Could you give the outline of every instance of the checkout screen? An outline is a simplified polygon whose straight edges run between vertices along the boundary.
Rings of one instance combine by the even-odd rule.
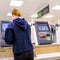
[[[8,26],[9,23],[2,23],[2,31],[5,31]]]
[[[43,31],[48,31],[49,29],[47,25],[48,24],[39,24],[38,26],[38,30]]]

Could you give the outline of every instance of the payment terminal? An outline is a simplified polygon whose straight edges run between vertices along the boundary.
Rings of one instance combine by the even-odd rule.
[[[1,21],[0,24],[0,34],[1,32],[0,37],[1,35],[0,41],[0,45],[3,47],[5,47],[10,46],[6,44],[4,38],[5,40],[5,31],[8,26],[9,22],[10,21]]]
[[[35,22],[35,26],[37,37],[38,45],[51,44],[52,42],[52,36],[50,28],[48,22]]]

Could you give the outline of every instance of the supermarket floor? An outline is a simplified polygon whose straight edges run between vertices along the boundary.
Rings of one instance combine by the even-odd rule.
[[[57,53],[53,53],[43,54],[35,55],[37,56],[33,59],[35,60],[60,60],[60,52],[55,52]],[[0,60],[14,60],[13,57],[8,57],[6,58],[0,58]]]
[[[36,59],[39,60],[60,60],[60,58],[50,58],[48,59]],[[14,60],[13,57],[9,57],[11,58],[0,58],[0,60]]]

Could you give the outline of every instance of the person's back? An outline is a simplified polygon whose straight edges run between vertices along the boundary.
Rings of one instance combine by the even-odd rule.
[[[12,44],[13,45],[13,53],[14,53],[14,58],[15,60],[33,60],[34,59],[34,54],[33,54],[33,47],[31,42],[31,36],[30,35],[31,35],[31,30],[29,25],[27,22],[24,18],[16,17],[16,15],[14,16],[13,22],[10,23],[7,29],[6,29],[6,32],[5,32],[5,40],[7,44]],[[16,18],[15,17],[16,17]],[[20,57],[19,56],[20,56]],[[23,58],[24,57],[24,58]]]

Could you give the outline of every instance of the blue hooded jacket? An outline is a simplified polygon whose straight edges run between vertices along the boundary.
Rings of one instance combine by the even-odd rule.
[[[22,53],[28,51],[33,50],[33,47],[31,41],[31,31],[30,26],[24,18],[17,18],[12,21],[14,22],[10,22],[7,29],[6,28],[5,35],[5,42],[8,44],[12,44],[13,46],[13,50],[14,54]]]

